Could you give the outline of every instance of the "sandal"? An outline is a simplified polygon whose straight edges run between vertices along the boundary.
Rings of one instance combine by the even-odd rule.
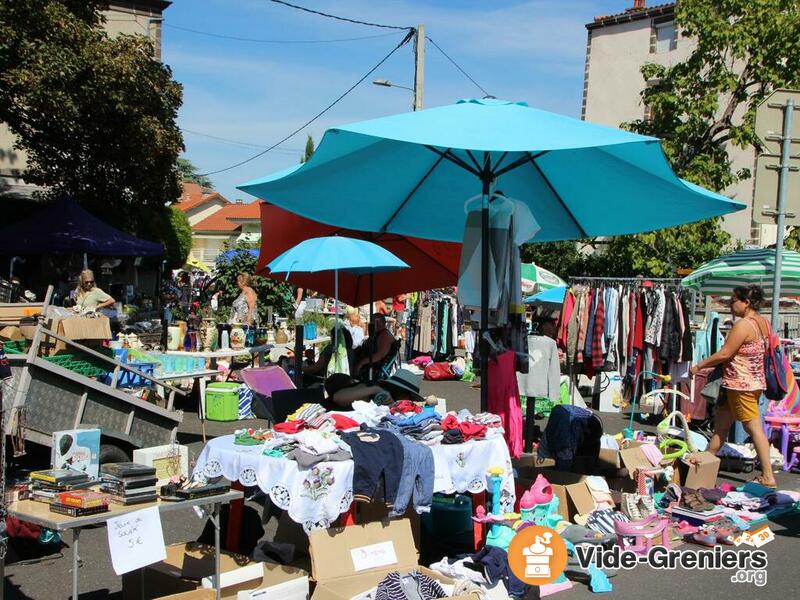
[[[682,504],[691,510],[697,512],[705,512],[713,509],[713,505],[707,502],[697,490],[684,490],[681,501]]]
[[[764,477],[765,476],[761,475],[754,478],[752,482],[763,486],[772,490],[777,490],[777,483],[773,480],[773,484],[768,484],[764,482]]]

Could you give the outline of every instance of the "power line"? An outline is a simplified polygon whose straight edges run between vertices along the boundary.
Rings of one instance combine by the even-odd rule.
[[[425,37],[429,41],[465,76],[477,87],[483,92],[485,96],[492,96],[479,84],[452,58],[431,38],[428,36]]]
[[[366,40],[380,38],[397,35],[397,32],[388,33],[357,37],[317,40],[275,40],[240,37],[198,30],[180,26],[164,23],[163,25],[170,28],[205,36],[229,40],[254,43],[271,44],[316,44],[333,43]]]
[[[271,2],[279,4],[302,11],[337,20],[356,24],[381,28],[403,30],[410,30],[414,28],[410,27],[394,26],[351,19],[330,14],[292,4],[283,0],[270,0]]]
[[[231,170],[248,163],[262,156],[285,142],[304,129],[327,112],[349,94],[384,63],[401,47],[409,42],[414,37],[414,30],[407,33],[403,40],[399,43],[384,57],[354,84],[316,115],[275,144],[256,154],[247,159],[225,168],[201,174],[203,176],[213,175]]]
[[[181,128],[182,132],[234,145],[243,147],[247,147],[259,149],[265,149],[269,146],[262,145],[221,137],[185,128]],[[294,153],[302,153],[304,149],[275,148],[276,151],[282,151]]]

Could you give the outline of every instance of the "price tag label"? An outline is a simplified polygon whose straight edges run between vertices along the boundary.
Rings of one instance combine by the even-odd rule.
[[[751,543],[754,547],[758,548],[774,540],[775,538],[774,534],[766,524],[758,529],[749,534]]]

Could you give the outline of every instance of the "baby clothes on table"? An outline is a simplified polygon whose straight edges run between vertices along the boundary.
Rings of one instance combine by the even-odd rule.
[[[433,454],[429,447],[412,441],[399,434],[394,430],[389,430],[396,435],[403,448],[403,466],[397,493],[390,516],[399,516],[404,514],[410,501],[417,513],[430,512],[433,494],[434,478],[435,472]]]
[[[404,452],[402,444],[395,434],[384,429],[378,429],[362,426],[361,431],[340,434],[342,439],[350,448],[354,462],[353,489],[354,499],[361,501],[371,501],[376,495],[382,477],[384,482],[383,497],[387,506],[393,507],[398,491],[404,464]]]
[[[769,503],[761,498],[753,496],[744,492],[729,492],[718,502],[721,504],[733,508],[737,508],[752,512],[758,511],[768,505]]]
[[[387,574],[385,578],[378,584],[374,600],[432,600],[448,596],[438,582],[416,570],[402,577],[399,572],[394,571]]]
[[[353,457],[349,452],[339,449],[332,453],[320,454],[312,454],[300,448],[296,448],[285,455],[286,459],[297,461],[299,470],[307,470],[319,463],[324,462],[332,462],[349,460]]]
[[[334,435],[327,435],[318,431],[312,430],[306,430],[300,432],[294,436],[294,440],[299,444],[301,449],[308,453],[317,455],[334,453],[338,450],[347,450],[347,447],[340,443],[338,436]]]
[[[352,405],[352,411],[349,416],[360,423],[365,424],[372,427],[376,426],[380,423],[382,418],[390,414],[388,406],[380,406],[371,401],[354,401]]]

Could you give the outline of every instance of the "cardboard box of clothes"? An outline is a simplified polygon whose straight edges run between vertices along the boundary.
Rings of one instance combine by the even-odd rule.
[[[143,578],[137,571],[123,575],[123,600],[151,599],[201,590],[209,584],[214,572],[214,550],[212,546],[197,544],[175,544],[166,547],[167,558],[144,568]],[[302,570],[271,563],[258,563],[245,556],[223,551],[220,556],[220,567],[222,587],[221,596],[222,600],[249,600],[253,598],[270,597],[269,594],[282,600],[307,600],[309,588],[308,574]],[[226,580],[240,579],[238,571],[245,568],[247,579],[239,583],[226,584]],[[143,581],[145,586],[142,594],[141,585]]]
[[[397,571],[402,575],[415,570],[445,585],[453,585],[453,580],[419,565],[410,524],[406,518],[392,521],[375,522],[343,528],[334,528],[314,531],[309,536],[312,571],[312,578],[317,582],[311,600],[348,600],[377,586],[390,572]],[[458,600],[468,600],[471,596],[452,596]]]
[[[565,520],[572,521],[574,516],[578,514],[586,514],[594,510],[595,504],[591,491],[586,483],[586,476],[574,473],[559,471],[546,467],[542,468],[525,466],[519,466],[516,481],[518,488],[527,489],[532,485],[538,475],[542,474],[552,486],[554,495],[559,498],[559,513]]]

